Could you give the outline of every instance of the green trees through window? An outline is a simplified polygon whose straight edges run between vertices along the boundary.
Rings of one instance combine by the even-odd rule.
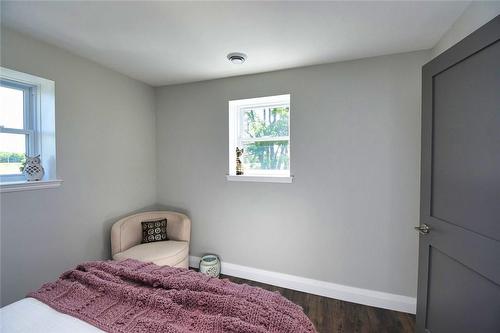
[[[246,168],[258,170],[285,170],[289,169],[289,106],[282,106],[280,107],[273,107],[255,108],[243,110],[241,141],[244,149],[243,162]]]

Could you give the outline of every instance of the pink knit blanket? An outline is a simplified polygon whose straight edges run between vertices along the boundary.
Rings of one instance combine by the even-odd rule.
[[[128,259],[123,261],[104,261],[86,262],[67,272],[63,273],[57,281],[45,284],[39,290],[28,295],[41,301],[57,310],[85,321],[105,331],[112,332],[166,332],[170,333],[193,332],[228,332],[249,333],[272,332],[295,333],[315,332],[314,326],[305,315],[301,308],[283,297],[279,294],[243,284],[238,284],[210,277],[190,270],[163,266]]]

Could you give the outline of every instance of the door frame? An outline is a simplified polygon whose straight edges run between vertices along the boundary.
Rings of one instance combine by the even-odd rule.
[[[480,262],[481,254],[497,249],[495,243],[499,241],[483,235],[478,234],[457,226],[452,225],[448,222],[432,216],[431,198],[432,178],[433,134],[433,126],[434,104],[433,87],[434,77],[440,73],[461,62],[494,43],[500,41],[500,14],[493,19],[452,47],[423,66],[422,71],[422,99],[421,164],[420,224],[428,224],[431,228],[431,233],[419,236],[419,243],[417,309],[417,332],[426,332],[429,265],[430,248],[434,242],[438,242],[443,252],[447,253],[451,252],[460,254],[460,261],[465,263],[471,268],[482,272],[484,276],[494,281],[500,280],[500,273],[492,267]]]

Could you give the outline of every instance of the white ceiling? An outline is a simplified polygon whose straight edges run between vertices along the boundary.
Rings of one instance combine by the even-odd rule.
[[[258,1],[240,2],[90,2],[70,1],[56,2],[19,2],[1,1],[2,24],[68,50],[154,86],[196,81],[374,56],[432,48],[463,11],[469,2],[444,1],[358,2],[262,2]],[[244,65],[232,65],[225,57],[230,52],[245,52],[249,57]]]

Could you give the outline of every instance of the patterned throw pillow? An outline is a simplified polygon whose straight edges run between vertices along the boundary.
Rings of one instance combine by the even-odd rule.
[[[141,222],[142,226],[142,243],[145,243],[168,240],[167,233],[167,219],[157,220],[147,221]]]

